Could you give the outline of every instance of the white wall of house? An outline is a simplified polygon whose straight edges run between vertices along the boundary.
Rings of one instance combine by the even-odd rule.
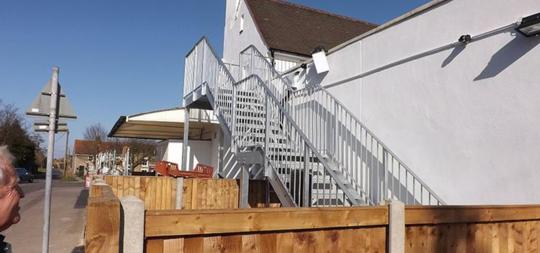
[[[200,141],[190,140],[189,142],[187,154],[188,163],[188,167],[187,169],[191,170],[199,163],[210,165],[217,169],[217,157],[218,155],[212,141]],[[157,159],[171,162],[176,163],[180,166],[182,165],[182,152],[183,144],[182,140],[167,140],[159,143],[157,150]]]
[[[540,81],[538,72],[540,64],[540,37],[526,38],[510,29],[471,43],[464,47],[458,47],[424,55],[420,54],[456,41],[463,34],[477,35],[518,21],[521,17],[540,12],[540,0],[509,1],[505,0],[453,0],[371,35],[329,54],[330,72],[326,75],[312,76],[308,79],[322,84],[364,123],[444,200],[450,204],[469,204],[540,203],[540,99]],[[369,73],[362,77],[334,86],[335,82],[363,73]],[[415,55],[421,55],[402,62],[398,62]]]
[[[266,55],[268,50],[263,39],[258,30],[248,8],[243,0],[226,0],[226,15],[224,39],[223,62],[234,64],[239,64],[239,53],[249,46],[254,45],[262,53]],[[243,31],[241,32],[241,24],[242,16],[244,19]]]

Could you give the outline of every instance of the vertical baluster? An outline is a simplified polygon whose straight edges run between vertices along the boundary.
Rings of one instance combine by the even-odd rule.
[[[411,195],[409,190],[409,186],[408,173],[406,169],[404,170],[405,174],[405,202],[403,203],[408,204],[410,204],[411,203],[409,199],[410,194]],[[401,164],[400,165],[401,167]]]
[[[395,185],[395,181],[394,164],[394,160],[393,156],[389,155],[388,155],[388,151],[387,153],[387,156],[389,156],[389,159],[391,159],[391,165],[390,163],[391,168],[391,172],[388,177],[388,181],[389,179],[391,181],[390,198],[391,199],[396,195],[395,192],[396,192]]]
[[[384,183],[383,187],[384,193],[384,201],[388,200],[388,180],[389,174],[388,176],[387,161],[386,162],[387,155],[386,150],[383,146],[382,151],[382,164],[384,176]],[[378,144],[379,146],[379,143]]]
[[[424,204],[423,193],[423,186],[424,185],[420,184],[420,200],[421,198],[420,204],[422,205]]]
[[[416,181],[414,177],[412,177],[413,187],[413,203],[411,204],[415,205],[417,201],[416,200]]]
[[[303,180],[304,178],[303,185],[304,186],[303,193],[303,206],[305,207],[309,207],[309,192],[310,188],[309,177],[310,173],[309,168],[309,164],[308,150],[307,145],[305,145],[304,150],[304,175]],[[310,152],[309,155],[311,155]]]

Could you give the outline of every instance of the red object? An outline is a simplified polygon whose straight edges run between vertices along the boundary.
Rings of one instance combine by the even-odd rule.
[[[179,171],[178,166],[176,163],[173,163],[165,161],[159,161],[156,163],[155,170],[157,172],[163,176],[174,176],[175,172]]]
[[[160,175],[167,176],[175,177],[192,178],[212,178],[214,169],[212,166],[202,164],[198,164],[192,171],[180,171],[177,164],[165,161],[160,161],[156,163],[155,169]]]

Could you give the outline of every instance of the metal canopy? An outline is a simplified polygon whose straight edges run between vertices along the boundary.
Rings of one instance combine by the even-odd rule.
[[[184,123],[184,115],[185,111],[182,107],[143,113],[128,116],[121,116],[109,133],[108,137],[128,138],[151,139],[165,140],[170,139],[183,139]],[[211,140],[219,126],[219,122],[211,110],[191,109],[189,116],[190,120],[189,127],[189,136],[190,140]]]
[[[36,116],[49,116],[50,104],[51,89],[52,85],[50,79],[43,89],[33,101],[31,106],[26,112],[27,115]],[[69,118],[73,119],[77,118],[73,109],[66,96],[62,90],[60,84],[58,84],[59,88],[59,102],[58,109],[59,107],[58,118]]]

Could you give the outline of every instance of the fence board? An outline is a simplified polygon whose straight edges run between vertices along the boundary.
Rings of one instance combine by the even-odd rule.
[[[353,227],[388,224],[388,213],[386,207],[363,207],[361,208],[282,208],[240,209],[214,210],[193,210],[189,211],[177,210],[154,211],[149,209],[146,213],[145,226],[145,236],[150,237],[211,234],[272,231],[302,229],[348,227]]]
[[[184,179],[183,200],[183,209],[187,210],[204,209],[227,209],[238,208],[238,196],[239,190],[236,180],[216,179]]]

